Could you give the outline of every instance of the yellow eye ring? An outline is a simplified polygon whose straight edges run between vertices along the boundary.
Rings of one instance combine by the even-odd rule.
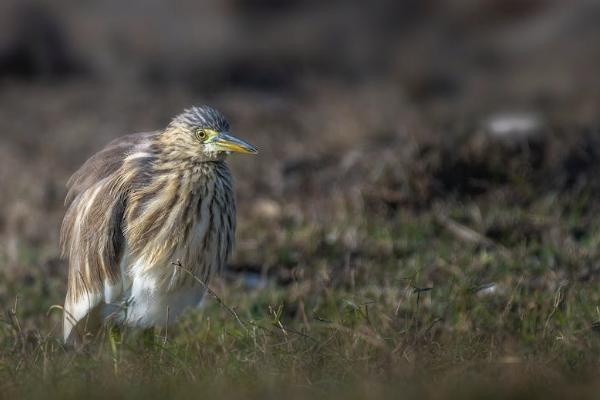
[[[204,141],[207,137],[207,132],[203,129],[197,129],[195,133],[197,139],[201,141]]]

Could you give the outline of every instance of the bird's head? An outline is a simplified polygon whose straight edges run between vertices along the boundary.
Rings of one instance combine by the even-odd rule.
[[[232,152],[251,154],[257,154],[256,148],[231,134],[229,124],[223,115],[214,108],[207,106],[198,106],[186,110],[172,120],[162,135],[162,140],[169,143],[179,151],[187,156],[201,159],[205,161],[211,161],[219,159]]]

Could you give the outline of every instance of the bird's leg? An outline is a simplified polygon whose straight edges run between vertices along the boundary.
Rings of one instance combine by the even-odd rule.
[[[118,347],[122,342],[122,335],[121,331],[118,326],[110,325],[107,327],[108,331],[108,337],[111,348],[112,357],[113,361],[113,369],[115,374],[119,373],[118,372],[118,364],[119,360],[118,353]]]

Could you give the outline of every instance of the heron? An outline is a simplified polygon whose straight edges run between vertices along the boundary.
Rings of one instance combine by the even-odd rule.
[[[67,182],[66,210],[61,229],[61,250],[64,258],[68,259],[68,280],[63,319],[65,343],[80,343],[89,334],[97,333],[104,324],[141,328],[163,327],[176,320],[184,309],[201,303],[206,287],[202,286],[222,270],[233,248],[236,224],[236,207],[232,175],[225,159],[231,153],[258,154],[255,147],[230,133],[230,126],[223,114],[208,105],[189,108],[177,116],[163,130],[127,135],[116,139],[86,161]]]

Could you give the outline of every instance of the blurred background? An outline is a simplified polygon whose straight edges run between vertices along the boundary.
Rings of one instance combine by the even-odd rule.
[[[307,0],[105,1],[2,1],[0,7],[0,265],[9,287],[0,293],[5,302],[29,286],[48,295],[31,312],[62,301],[66,268],[57,251],[66,179],[91,155],[115,137],[131,132],[161,129],[174,116],[190,105],[211,104],[229,118],[233,132],[261,149],[258,157],[231,157],[240,209],[239,245],[230,268],[272,274],[284,282],[297,267],[313,268],[314,254],[331,261],[331,271],[377,259],[365,249],[360,224],[371,220],[383,224],[398,216],[436,213],[450,204],[471,207],[465,221],[483,237],[510,248],[531,240],[548,241],[559,246],[586,233],[586,220],[560,234],[548,229],[547,220],[486,219],[472,210],[500,205],[526,209],[541,199],[591,213],[596,205],[590,197],[600,190],[597,173],[600,161],[600,4],[596,1],[525,0],[399,1]],[[322,243],[308,248],[298,227],[313,225]],[[403,256],[392,247],[378,256],[393,257],[402,266]],[[588,263],[574,273],[585,274],[599,269]],[[327,252],[339,244],[341,251]],[[434,274],[423,283],[436,281]]]

